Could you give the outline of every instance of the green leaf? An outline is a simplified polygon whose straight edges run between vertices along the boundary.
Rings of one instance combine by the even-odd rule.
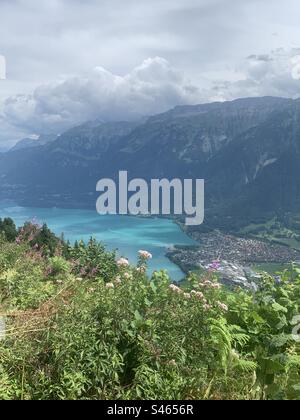
[[[150,287],[155,294],[157,291],[157,287],[154,282],[150,282]]]
[[[282,312],[286,313],[288,312],[287,308],[284,307],[276,302],[272,304],[272,309],[273,307],[274,311],[278,312]]]
[[[143,317],[142,316],[138,310],[136,310],[134,314],[136,321],[141,322],[143,321]]]
[[[146,297],[144,301],[146,306],[148,307],[152,306],[152,302],[147,298]]]
[[[275,336],[272,339],[270,344],[274,347],[279,348],[285,345],[290,339],[291,338],[290,335],[282,334],[281,335]]]

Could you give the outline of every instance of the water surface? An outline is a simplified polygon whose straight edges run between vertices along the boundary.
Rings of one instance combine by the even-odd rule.
[[[154,255],[149,267],[151,271],[162,269],[167,269],[172,279],[177,281],[183,279],[183,274],[181,270],[165,256],[167,248],[176,245],[195,245],[194,241],[183,233],[178,225],[170,220],[157,218],[142,218],[126,216],[99,216],[96,211],[75,209],[60,209],[56,208],[50,209],[22,207],[2,204],[0,204],[0,218],[11,217],[15,222],[17,226],[21,226],[25,222],[35,218],[41,223],[47,223],[50,229],[60,236],[63,232],[66,238],[73,243],[77,240],[81,240],[88,241],[91,236],[102,242],[109,250],[117,250],[119,256],[127,257],[131,263],[135,263],[137,258],[137,252],[142,249],[150,252]]]

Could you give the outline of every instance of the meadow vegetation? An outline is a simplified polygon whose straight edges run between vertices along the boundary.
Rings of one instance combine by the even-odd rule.
[[[292,321],[300,312],[300,270],[295,265],[281,273],[281,281],[265,273],[256,293],[240,289],[230,291],[219,283],[217,262],[213,263],[209,272],[202,274],[191,274],[182,286],[173,283],[165,271],[157,272],[150,277],[147,273],[147,262],[152,256],[145,251],[140,251],[138,264],[134,267],[124,258],[119,259],[92,238],[88,244],[78,242],[73,246],[54,236],[47,227],[31,221],[17,231],[12,221],[7,220],[0,223],[0,318],[5,328],[0,334],[0,399],[36,400],[41,399],[172,399],[300,399],[300,344],[292,334]]]

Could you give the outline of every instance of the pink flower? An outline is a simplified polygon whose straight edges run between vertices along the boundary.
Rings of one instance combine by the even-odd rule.
[[[211,286],[212,284],[212,282],[208,280],[206,280],[203,282],[204,286]]]
[[[132,279],[132,274],[126,272],[125,274],[124,272],[124,277],[127,281],[128,280]]]
[[[214,260],[209,266],[209,271],[212,272],[218,271],[220,268],[220,261],[218,260]]]
[[[227,305],[221,302],[217,301],[217,303],[216,301],[217,305],[222,311],[227,312],[228,312],[229,309]]]
[[[92,268],[91,273],[90,272],[91,276],[95,276],[97,274],[98,270],[97,268]]]
[[[152,257],[152,254],[147,251],[142,250],[141,249],[138,253],[140,257],[141,258],[147,260],[152,259],[153,255]]]
[[[117,261],[117,265],[120,267],[125,267],[129,266],[129,261],[127,259],[123,258],[122,258]]]
[[[169,287],[172,291],[179,294],[183,293],[183,292],[179,287],[174,284],[171,284]]]
[[[192,290],[191,294],[192,294],[196,297],[201,300],[205,300],[204,294],[203,293],[198,291]]]
[[[121,277],[119,276],[117,276],[115,280],[115,283],[119,285],[120,284],[122,283]]]
[[[204,304],[203,307],[203,309],[206,311],[210,311],[208,310],[212,309],[212,306],[208,304]]]
[[[222,285],[221,287],[221,284],[217,283],[213,283],[211,286],[212,289],[217,289],[217,290],[221,289]]]
[[[140,266],[142,267],[139,267],[136,269],[138,273],[145,274],[147,270],[145,266]]]
[[[199,286],[205,288],[215,289],[218,290],[222,287],[220,283],[209,281],[211,280],[206,280],[202,283],[199,283]]]

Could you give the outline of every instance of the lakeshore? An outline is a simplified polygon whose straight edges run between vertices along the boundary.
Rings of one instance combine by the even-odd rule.
[[[182,281],[189,271],[205,271],[213,260],[223,261],[223,270],[232,278],[236,277],[241,278],[247,277],[244,271],[249,272],[249,267],[254,270],[269,271],[270,266],[278,267],[294,261],[300,261],[300,252],[290,247],[263,241],[258,239],[242,238],[216,231],[201,233],[195,230],[187,229],[177,220],[164,217],[140,216],[99,216],[96,212],[91,210],[26,207],[17,206],[6,202],[0,202],[0,217],[11,217],[19,225],[35,217],[41,222],[46,223],[58,235],[64,234],[65,238],[73,242],[80,239],[88,241],[91,236],[102,242],[111,250],[118,250],[119,256],[126,256],[131,262],[135,263],[137,251],[142,248],[150,251],[154,257],[150,264],[150,271],[163,269],[167,270],[172,281]]]
[[[240,266],[253,266],[271,264],[278,264],[283,265],[292,262],[300,261],[300,251],[284,245],[274,244],[254,239],[242,238],[216,231],[208,233],[191,232],[189,235],[200,245],[192,246],[175,246],[167,251],[167,257],[181,268],[183,272],[188,273],[189,271],[204,270],[214,260],[226,261],[231,264],[236,264]]]
[[[64,238],[72,243],[81,240],[86,242],[92,237],[103,243],[111,251],[117,250],[117,256],[129,258],[130,263],[135,264],[137,260],[137,254],[139,250],[144,249],[152,253],[153,258],[149,264],[149,274],[158,270],[167,270],[172,280],[179,281],[184,278],[184,274],[179,267],[166,257],[166,250],[176,244],[183,245],[197,245],[196,241],[184,233],[176,223],[167,218],[124,216],[99,216],[95,210],[27,207],[19,206],[15,204],[0,202],[0,218],[11,217],[18,227],[35,218],[40,223],[46,223],[57,236],[64,234]]]

